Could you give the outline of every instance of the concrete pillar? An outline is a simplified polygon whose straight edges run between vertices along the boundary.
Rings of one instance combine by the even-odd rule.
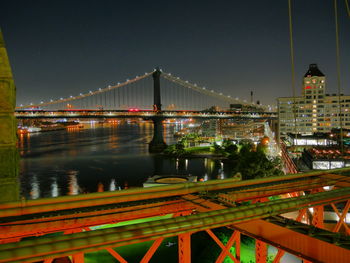
[[[154,153],[161,152],[166,148],[166,144],[164,140],[163,133],[163,126],[162,122],[163,118],[160,116],[158,117],[156,117],[152,118],[152,119],[154,126],[153,138],[149,145],[149,152]]]
[[[0,30],[0,194],[0,202],[14,201],[19,199],[19,193],[18,170],[19,158],[16,146],[17,141],[16,132],[17,130],[16,119],[14,115],[16,94],[16,91],[12,74],[3,37]]]

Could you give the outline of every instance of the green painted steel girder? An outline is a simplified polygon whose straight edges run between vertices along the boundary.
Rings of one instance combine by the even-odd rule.
[[[265,184],[276,184],[286,182],[293,180],[301,180],[322,175],[331,174],[337,174],[350,173],[350,168],[338,169],[323,171],[312,172],[303,174],[298,174],[282,176],[263,178],[242,181],[232,178],[221,180],[214,180],[205,182],[180,184],[161,186],[146,188],[141,188],[112,192],[95,193],[72,196],[64,196],[53,198],[46,198],[34,200],[24,200],[16,202],[0,203],[1,216],[6,217],[62,210],[111,204],[161,198],[202,192],[221,191],[240,189],[243,187],[264,187]]]
[[[237,223],[276,215],[309,207],[347,200],[350,198],[350,187],[293,198],[277,200],[273,201],[213,211],[186,216],[160,220],[106,229],[73,234],[55,237],[46,237],[14,243],[0,245],[0,262],[14,262],[33,261],[70,255],[82,252],[89,252],[107,248],[136,243],[161,237],[175,236],[187,232],[193,232],[230,225]]]

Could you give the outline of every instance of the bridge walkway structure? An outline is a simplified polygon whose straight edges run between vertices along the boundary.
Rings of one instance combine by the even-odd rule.
[[[0,204],[1,213],[0,222],[0,262],[34,262],[38,261],[51,262],[55,259],[70,256],[73,262],[84,262],[84,253],[105,249],[120,262],[128,262],[112,248],[153,240],[153,244],[140,262],[149,262],[157,249],[166,237],[178,237],[178,262],[191,262],[191,235],[204,230],[222,250],[216,261],[221,263],[227,256],[235,262],[240,262],[240,233],[256,238],[256,262],[267,262],[267,243],[279,249],[274,261],[278,263],[286,251],[301,258],[306,262],[347,262],[350,257],[349,228],[346,218],[350,205],[350,168],[300,174],[292,174],[280,177],[272,177],[241,181],[235,178],[194,183],[187,183],[118,191],[32,200],[25,200]],[[165,215],[169,217],[145,222],[94,230],[96,226]],[[232,235],[226,244],[222,243],[212,230],[219,227],[227,227],[233,229]],[[324,206],[332,207],[339,218],[334,224],[327,224],[324,217]],[[230,254],[230,248],[235,246],[235,254]],[[52,236],[48,234],[59,232],[64,234]]]

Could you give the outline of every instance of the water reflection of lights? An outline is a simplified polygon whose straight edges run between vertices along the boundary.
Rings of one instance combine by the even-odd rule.
[[[220,174],[218,174],[218,179],[224,179],[225,177],[223,172],[220,172]]]
[[[103,183],[99,182],[98,185],[97,192],[104,192],[104,187]]]
[[[205,159],[207,160],[207,164],[206,166],[209,172],[212,173],[213,173],[215,167],[215,163],[214,161],[210,159]]]
[[[40,187],[39,182],[37,178],[37,176],[35,173],[32,178],[32,180],[31,184],[32,188],[30,193],[31,199],[36,199],[40,197]]]
[[[208,181],[208,174],[206,172],[203,178],[204,181]]]
[[[69,132],[79,132],[80,131],[82,127],[80,126],[68,126],[70,127],[66,127],[66,130]]]
[[[75,176],[79,173],[76,171],[71,171],[69,175],[68,183],[69,187],[69,190],[68,194],[71,195],[77,195],[79,192],[79,186],[77,181],[77,177]]]
[[[119,124],[120,121],[116,119],[111,119],[113,120],[108,120],[108,124],[109,123],[113,125],[115,125]]]
[[[19,140],[18,141],[19,145],[17,146],[22,149],[26,147],[24,146],[30,146],[30,133],[19,133],[18,135]]]
[[[185,170],[188,170],[188,159],[185,159]]]
[[[52,197],[56,197],[59,196],[59,191],[58,187],[57,180],[56,178],[53,178],[53,181],[51,187],[51,195]]]
[[[111,179],[109,190],[110,191],[115,191],[116,190],[116,186],[115,179]]]

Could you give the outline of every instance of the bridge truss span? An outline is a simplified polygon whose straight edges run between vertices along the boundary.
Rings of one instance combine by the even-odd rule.
[[[22,262],[44,260],[48,263],[55,258],[72,255],[74,262],[84,262],[84,253],[105,249],[120,262],[128,262],[113,248],[153,240],[153,244],[140,262],[149,262],[154,252],[167,237],[178,237],[178,262],[191,262],[191,235],[204,230],[222,250],[216,261],[221,262],[228,256],[235,262],[240,262],[240,232],[256,238],[256,262],[267,262],[267,243],[279,249],[273,262],[278,262],[286,251],[311,262],[346,262],[350,256],[349,236],[350,232],[345,218],[350,206],[350,168],[323,172],[317,172],[241,181],[235,178],[197,183],[178,184],[148,188],[41,199],[1,204],[0,231],[0,262]],[[170,217],[122,226],[93,230],[95,226],[157,216],[170,215]],[[324,225],[323,210],[325,205],[333,205],[340,220],[333,225]],[[234,230],[227,244],[223,244],[215,234],[215,228],[225,226]],[[45,236],[59,231],[66,234],[57,236]],[[236,253],[230,254],[231,245],[235,247]],[[39,237],[26,240],[21,238],[39,236]],[[331,190],[324,190],[324,186],[331,186]],[[288,216],[292,219],[287,219],[278,215]],[[279,199],[271,198],[279,195]]]

